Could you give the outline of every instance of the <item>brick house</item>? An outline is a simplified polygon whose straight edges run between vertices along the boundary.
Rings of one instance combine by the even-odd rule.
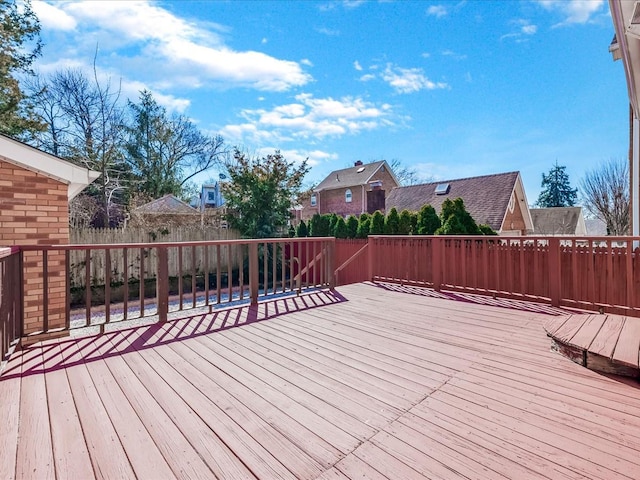
[[[394,188],[401,185],[385,160],[365,164],[360,161],[355,162],[354,167],[333,171],[314,189],[309,200],[305,201],[301,208],[296,212],[296,216],[306,221],[317,213],[323,214],[334,213],[344,217],[365,213],[372,213],[378,210],[385,212],[385,196]]]
[[[8,137],[0,135],[0,246],[52,244],[69,244],[69,201],[98,177],[99,173],[75,165]],[[34,333],[41,324],[43,316],[42,308],[43,288],[41,256],[31,252],[24,252],[24,280],[25,290],[23,310],[25,319],[25,334]],[[65,258],[64,253],[53,251],[48,256],[49,285],[48,294],[48,320],[50,328],[64,327],[67,280],[65,274]]]
[[[419,211],[425,204],[431,204],[439,213],[444,199],[451,199],[462,198],[467,210],[478,224],[487,224],[501,235],[524,235],[533,233],[533,224],[526,197],[521,177],[519,171],[460,179],[441,181],[418,185],[394,188],[387,198],[386,207],[387,211],[395,207],[399,212],[405,209],[411,211]]]

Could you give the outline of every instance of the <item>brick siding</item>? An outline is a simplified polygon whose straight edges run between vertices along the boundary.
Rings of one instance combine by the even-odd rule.
[[[16,166],[0,157],[0,246],[56,244],[64,244],[69,243],[68,186],[45,175]],[[42,254],[35,252],[25,252],[23,260],[24,284],[24,301],[25,335],[42,330],[43,322],[43,301]],[[47,268],[49,273],[48,296],[48,320],[50,329],[64,327],[65,321],[67,281],[65,271],[65,257],[63,253],[53,251],[48,254]]]
[[[318,197],[319,203],[318,205],[320,214],[333,213],[341,216],[358,215],[367,211],[367,199],[366,192],[372,190],[371,186],[368,184],[364,186],[364,206],[363,203],[363,190],[361,185],[342,188],[337,188],[329,190],[324,190],[318,193]],[[383,173],[379,170],[371,179],[371,181],[382,181],[382,189],[388,194],[392,188],[398,186],[391,175],[386,169]],[[352,202],[348,203],[345,200],[346,189],[350,189],[352,193]],[[382,212],[385,213],[383,208]]]

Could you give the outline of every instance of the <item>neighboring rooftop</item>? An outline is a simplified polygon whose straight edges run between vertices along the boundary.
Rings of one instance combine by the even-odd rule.
[[[167,195],[140,206],[134,209],[135,213],[165,214],[169,213],[180,214],[191,214],[198,213],[198,211],[173,195],[168,193]]]
[[[534,234],[539,235],[585,235],[587,231],[581,207],[553,207],[551,208],[534,208],[530,210],[534,226]]]
[[[395,178],[393,173],[385,160],[364,164],[366,163],[358,162],[352,167],[333,171],[315,188],[315,191],[320,191],[328,189],[345,188],[354,186],[365,185],[374,180],[376,180],[375,175],[383,167]]]
[[[519,176],[519,171],[459,179],[445,180],[418,185],[394,188],[387,197],[386,204],[387,211],[394,207],[399,211],[405,210],[418,211],[426,204],[431,204],[439,213],[442,203],[447,199],[462,198],[467,210],[478,224],[487,224],[496,231],[500,230],[512,194]],[[448,189],[443,187],[448,184]]]

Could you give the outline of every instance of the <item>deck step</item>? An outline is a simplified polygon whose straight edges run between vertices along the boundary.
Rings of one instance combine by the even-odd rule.
[[[577,314],[557,317],[548,321],[544,326],[546,333],[552,340],[551,349],[565,356],[571,360],[592,370],[607,373],[632,377],[640,379],[640,319],[618,315],[590,314]]]

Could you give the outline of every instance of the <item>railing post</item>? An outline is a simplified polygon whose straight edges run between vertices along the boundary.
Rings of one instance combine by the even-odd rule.
[[[560,305],[561,291],[561,270],[560,247],[560,239],[556,237],[550,237],[548,241],[548,278],[550,294],[551,305],[557,307]]]
[[[336,238],[331,238],[328,243],[328,251],[327,268],[328,272],[329,286],[330,290],[335,290],[336,285],[336,281],[334,268],[335,262],[335,254],[336,250],[335,246]]]
[[[258,285],[259,281],[258,256],[258,243],[254,242],[249,244],[249,285],[250,293],[251,305],[258,305]]]
[[[442,274],[442,268],[441,263],[443,250],[442,245],[444,238],[435,236],[431,236],[431,243],[432,247],[431,249],[432,271],[433,287],[435,291],[441,291]]]
[[[374,248],[375,239],[368,237],[367,239],[368,249],[368,253],[367,257],[368,263],[367,268],[368,266],[368,279],[373,283],[374,279],[373,267],[375,258],[374,255]]]
[[[158,247],[157,258],[157,284],[156,288],[157,300],[157,309],[160,322],[166,322],[168,318],[169,295],[168,252],[167,247]],[[140,282],[144,282],[144,277],[142,277]]]

